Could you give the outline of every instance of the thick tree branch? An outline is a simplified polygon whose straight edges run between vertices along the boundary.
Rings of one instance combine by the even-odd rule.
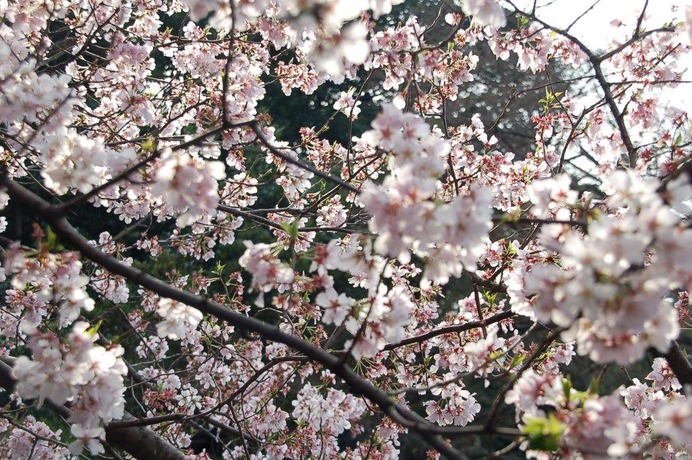
[[[376,405],[386,414],[395,411],[407,420],[416,424],[415,430],[436,450],[450,459],[467,459],[465,455],[455,449],[446,441],[438,435],[431,434],[437,432],[439,427],[432,424],[415,412],[401,406],[391,399],[387,393],[376,387],[345,365],[340,358],[295,336],[283,332],[277,327],[256,319],[231,310],[213,301],[173,287],[167,283],[136,268],[129,266],[106,254],[90,244],[64,217],[56,213],[51,205],[27,189],[3,175],[0,179],[0,185],[6,187],[10,197],[44,219],[61,239],[65,243],[81,252],[83,256],[112,273],[120,276],[163,297],[180,302],[197,309],[203,313],[224,321],[233,326],[253,332],[268,340],[281,343],[302,353],[310,359],[321,364],[343,380],[352,394],[361,395]]]
[[[107,442],[113,446],[119,447],[136,459],[147,460],[185,460],[185,455],[152,430],[148,428],[139,426],[116,427],[107,425],[105,429]],[[0,361],[0,385],[9,392],[13,392],[16,381],[12,375],[12,358],[2,357]],[[67,407],[47,401],[46,405],[65,419],[70,418],[71,412]],[[127,414],[124,420],[131,420],[131,416]]]

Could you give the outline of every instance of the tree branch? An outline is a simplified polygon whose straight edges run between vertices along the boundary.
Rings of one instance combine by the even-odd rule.
[[[480,321],[474,321],[463,324],[445,327],[438,329],[416,336],[405,339],[397,343],[386,345],[383,351],[388,351],[408,345],[420,343],[440,335],[463,332],[472,329],[482,327],[510,318],[516,314],[510,311],[505,311]]]
[[[64,242],[81,252],[83,256],[112,273],[120,276],[163,297],[177,301],[197,309],[203,313],[224,321],[231,325],[258,334],[267,340],[282,343],[324,366],[344,381],[352,394],[361,395],[376,405],[386,414],[395,411],[407,420],[416,424],[415,430],[436,450],[450,459],[467,459],[465,455],[455,449],[446,441],[438,435],[433,435],[439,427],[432,424],[415,412],[399,405],[390,398],[388,394],[361,377],[336,356],[295,336],[285,333],[275,326],[231,310],[211,300],[174,287],[163,281],[143,271],[125,264],[94,247],[62,216],[56,213],[51,205],[19,184],[2,175],[0,179],[0,185],[6,187],[10,197],[44,219]]]
[[[259,141],[275,156],[293,165],[310,172],[316,176],[328,181],[336,184],[355,194],[360,194],[360,190],[349,183],[341,179],[321,171],[312,166],[281,151],[271,144],[262,131],[257,123],[252,123],[251,127],[255,133]]]
[[[139,426],[118,427],[106,425],[105,429],[107,443],[122,449],[136,459],[147,460],[183,460],[187,457],[175,447],[152,430],[148,428]],[[0,357],[0,385],[9,392],[14,391],[16,381],[12,375],[12,358]],[[45,404],[65,419],[71,417],[71,412],[67,407],[53,403],[48,399]],[[126,413],[125,420],[134,419]]]

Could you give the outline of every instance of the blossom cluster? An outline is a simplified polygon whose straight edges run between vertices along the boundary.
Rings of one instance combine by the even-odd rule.
[[[125,404],[123,376],[127,374],[127,368],[121,357],[124,351],[121,346],[111,346],[107,349],[94,343],[98,337],[96,331],[90,329],[88,323],[80,321],[74,324],[66,342],[62,344],[57,334],[36,332],[30,335],[28,345],[32,352],[32,358],[22,356],[17,359],[12,373],[17,380],[16,391],[18,396],[25,399],[39,399],[40,406],[47,398],[56,404],[70,403],[72,432],[76,437],[89,439],[94,438],[94,442],[87,442],[92,453],[97,454],[105,451],[96,439],[105,437],[100,424],[123,418]],[[78,440],[71,447],[72,454],[78,455],[85,446]]]
[[[170,208],[170,214],[178,215],[177,220],[178,225],[182,227],[192,224],[206,214],[213,213],[219,201],[217,180],[225,178],[224,168],[220,162],[210,161],[203,161],[194,158],[188,154],[176,155],[166,152],[163,159],[163,163],[156,173],[155,182],[152,188],[152,193],[161,197],[165,197],[166,206]]]
[[[381,254],[397,258],[401,263],[409,263],[412,253],[427,259],[424,279],[439,284],[445,284],[451,276],[459,276],[464,267],[473,267],[477,261],[491,226],[491,195],[483,188],[473,188],[449,202],[437,206],[433,200],[438,188],[438,180],[445,168],[445,159],[450,147],[443,139],[431,132],[430,128],[420,117],[402,112],[393,105],[384,105],[384,111],[373,122],[374,129],[363,134],[364,141],[387,152],[391,152],[388,163],[390,171],[381,184],[367,182],[359,199],[365,210],[373,216],[369,229],[378,235],[374,247]]]
[[[57,316],[59,328],[71,325],[83,311],[87,312],[94,309],[95,303],[86,291],[86,287],[89,282],[89,277],[82,274],[82,266],[77,253],[64,253],[59,256],[48,254],[43,259],[27,257],[19,247],[12,247],[5,258],[5,272],[11,276],[10,287],[5,293],[6,306],[0,312],[2,323],[0,334],[8,338],[21,337],[39,327],[44,319]]]
[[[265,244],[253,244],[246,241],[246,250],[239,260],[240,265],[248,271],[253,274],[252,286],[262,291],[267,292],[284,284],[290,283],[293,279],[293,271],[288,267],[281,263],[276,254],[272,246]]]
[[[351,429],[351,420],[358,420],[365,409],[364,403],[359,399],[335,389],[330,389],[324,396],[320,395],[318,390],[309,384],[301,389],[293,403],[294,409],[292,414],[299,424],[303,422],[313,430],[322,431],[330,436],[335,437],[339,435],[346,429]]]
[[[654,370],[645,377],[654,384],[649,385],[634,378],[631,386],[623,387],[611,395],[599,396],[590,391],[577,391],[559,372],[529,369],[517,381],[504,400],[516,406],[518,418],[527,426],[542,426],[546,435],[550,433],[559,441],[559,450],[563,456],[578,456],[583,446],[588,445],[590,455],[620,457],[630,455],[644,456],[648,458],[673,458],[689,450],[689,436],[692,431],[685,414],[689,413],[689,401],[687,397],[675,392],[682,387],[674,377],[670,378],[670,369],[661,357],[654,360]],[[525,447],[530,458],[542,458],[544,454],[529,442]]]
[[[691,50],[677,10],[672,23],[660,27],[643,14],[634,28],[614,22],[614,39],[600,52],[539,16],[540,10],[520,11],[516,2],[489,0],[442,1],[432,14],[428,2],[410,2],[399,10],[417,13],[388,17],[403,0],[117,0],[0,2],[0,256],[0,347],[3,363],[12,363],[17,390],[0,412],[0,456],[62,458],[124,447],[103,445],[107,424],[124,416],[125,402],[154,438],[201,460],[216,454],[199,451],[198,437],[208,433],[225,458],[399,458],[409,431],[452,451],[434,432],[452,433],[450,445],[475,447],[496,458],[515,448],[534,458],[680,458],[689,454],[691,406],[683,374],[670,357],[684,362],[685,343],[672,344],[690,326],[690,118],[681,101],[664,102],[667,91],[683,85],[684,60]],[[617,389],[586,388],[583,362],[623,365],[602,368],[601,376],[618,376]],[[32,417],[46,399],[71,411],[68,422],[50,429]],[[499,71],[515,64],[518,75]],[[651,361],[647,351],[666,356]]]
[[[43,459],[56,460],[68,458],[70,452],[67,448],[55,445],[52,441],[58,441],[62,434],[62,429],[53,430],[46,424],[37,420],[31,415],[27,415],[20,426],[13,426],[6,420],[0,421],[0,432],[6,440],[0,449],[0,454],[5,458],[11,459],[28,458],[32,456]],[[35,436],[41,436],[40,440]]]
[[[638,360],[649,345],[664,353],[679,333],[678,315],[668,296],[673,290],[686,287],[691,262],[685,256],[692,248],[692,233],[675,209],[684,210],[692,193],[692,189],[686,181],[677,180],[666,184],[670,198],[667,204],[658,192],[660,181],[643,179],[632,172],[616,171],[605,179],[603,188],[607,195],[603,205],[618,212],[594,217],[583,233],[567,225],[558,224],[544,227],[540,239],[547,251],[554,251],[559,258],[561,267],[549,263],[532,265],[527,271],[524,258],[516,259],[513,273],[508,286],[513,311],[546,322],[551,322],[569,329],[564,335],[577,341],[579,354],[588,354],[593,360],[601,362],[614,361],[624,364]],[[529,192],[535,206],[535,215],[570,220],[574,209],[580,206],[575,192],[570,190],[567,177],[561,177],[533,184]]]

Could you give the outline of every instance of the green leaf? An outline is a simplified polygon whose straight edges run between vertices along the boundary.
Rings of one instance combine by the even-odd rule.
[[[493,306],[495,305],[497,300],[498,294],[494,292],[486,291],[481,293],[484,300],[488,305]]]
[[[600,376],[596,376],[591,379],[587,392],[589,394],[596,394],[596,396],[599,392],[600,384]]]
[[[521,354],[516,354],[518,355],[514,355],[510,364],[510,369],[517,367],[522,364],[525,360],[525,355]]]
[[[573,387],[572,388],[572,383],[570,379],[566,378],[562,380],[562,384],[563,392],[566,401],[569,402],[570,401],[571,391]]]
[[[517,23],[517,27],[521,29],[522,28],[523,28],[529,24],[529,20],[526,16],[522,15],[517,15],[516,17]]]
[[[51,227],[47,227],[46,230],[46,241],[45,246],[50,250],[51,250],[55,249],[57,241],[57,234],[53,231]]]
[[[92,337],[96,335],[103,322],[103,320],[99,320],[96,324],[87,329],[87,334]]]
[[[292,238],[297,238],[298,236],[298,220],[294,220],[293,222],[289,223],[280,223],[281,228]]]
[[[497,350],[492,352],[491,352],[489,356],[490,360],[496,360],[502,357],[507,352],[503,350]]]
[[[156,140],[152,137],[148,137],[141,145],[141,149],[144,151],[152,153],[155,152],[156,148]]]
[[[521,216],[520,217],[520,212],[513,212],[511,213],[505,213],[502,217],[501,221],[503,222],[501,223],[512,223],[518,221]]]
[[[59,252],[64,250],[64,246],[59,243],[57,235],[50,226],[46,226],[45,235],[44,239],[41,243],[43,250],[53,251],[57,251]]]
[[[551,412],[547,418],[531,417],[525,419],[526,424],[523,428],[523,432],[526,436],[528,440],[530,449],[534,450],[551,451],[556,451],[560,446],[561,437],[565,427]]]

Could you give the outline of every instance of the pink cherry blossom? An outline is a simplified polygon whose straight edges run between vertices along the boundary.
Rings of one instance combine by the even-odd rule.
[[[462,0],[462,8],[465,13],[473,16],[474,20],[481,26],[489,26],[495,28],[503,27],[506,23],[505,13],[495,0]]]
[[[690,8],[670,7],[659,22],[652,2],[641,2],[630,18],[605,18],[597,33],[582,34],[600,12],[591,8],[573,14],[569,1],[556,15],[538,3],[489,0],[420,2],[397,0],[102,0],[98,2],[0,0],[0,360],[0,384],[6,393],[0,413],[0,458],[61,458],[110,454],[138,458],[151,446],[168,458],[322,458],[393,459],[407,456],[413,439],[425,443],[414,454],[437,457],[618,458],[683,458],[690,452],[688,331],[692,252],[689,109],[683,96],[690,51]],[[199,452],[204,435],[214,446]]]

